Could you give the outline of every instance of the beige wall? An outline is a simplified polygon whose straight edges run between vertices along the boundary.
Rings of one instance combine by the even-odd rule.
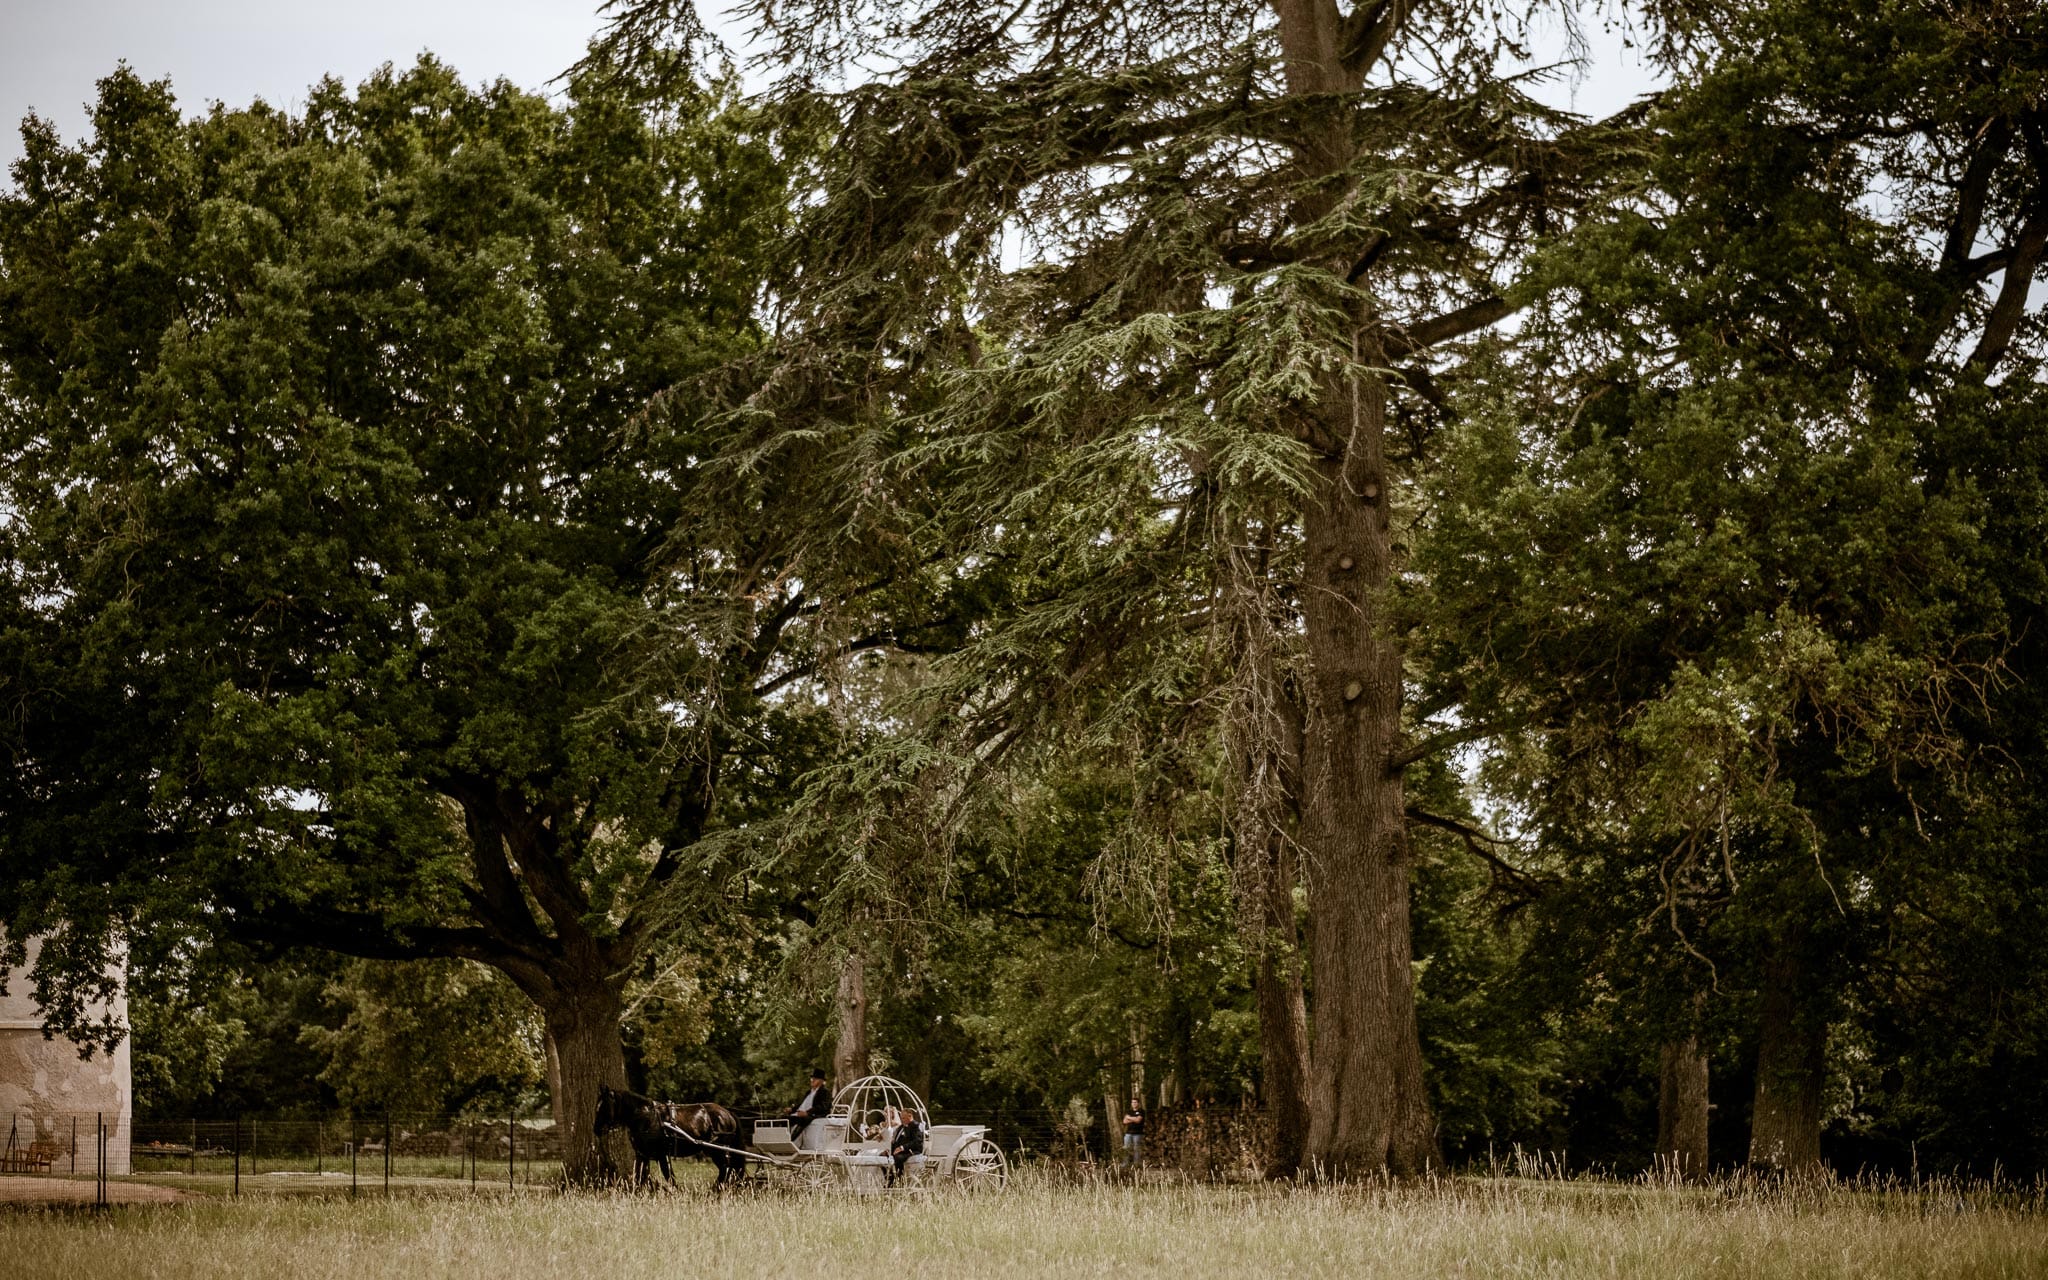
[[[129,1173],[133,1105],[129,1045],[126,1038],[112,1055],[96,1051],[89,1060],[81,1059],[78,1046],[63,1037],[45,1040],[41,1014],[34,1002],[27,969],[15,969],[7,977],[8,994],[0,997],[0,1144],[12,1132],[20,1145],[36,1137],[56,1142],[67,1150],[55,1167],[60,1172],[72,1168],[70,1148],[75,1130],[77,1172],[95,1171],[95,1124],[102,1116],[108,1128],[107,1173]],[[125,997],[117,997],[111,1011],[124,1025],[128,1017]],[[28,944],[31,967],[40,944],[32,940]]]

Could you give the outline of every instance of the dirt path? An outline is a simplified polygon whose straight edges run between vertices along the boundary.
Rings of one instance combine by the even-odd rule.
[[[92,1204],[96,1198],[94,1180],[36,1176],[0,1176],[0,1204]],[[107,1191],[109,1201],[117,1204],[170,1203],[187,1198],[182,1192],[169,1188],[146,1184],[110,1181]]]

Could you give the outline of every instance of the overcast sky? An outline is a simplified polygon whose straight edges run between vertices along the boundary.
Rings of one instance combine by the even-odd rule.
[[[31,110],[55,122],[68,141],[82,136],[95,83],[123,59],[147,79],[168,75],[182,105],[195,114],[215,99],[241,105],[258,96],[276,105],[302,106],[308,87],[330,71],[353,85],[385,61],[409,62],[422,50],[431,50],[473,82],[504,76],[523,86],[538,87],[575,61],[598,26],[593,0],[183,0],[0,0],[0,120],[6,123],[0,158],[10,165],[21,153],[18,123]]]
[[[170,77],[181,104],[195,114],[215,100],[240,105],[260,96],[274,105],[302,106],[308,87],[330,71],[353,85],[385,61],[407,62],[429,49],[474,83],[504,76],[525,87],[539,88],[581,56],[585,43],[599,26],[595,0],[0,0],[0,166],[10,166],[21,153],[18,122],[32,110],[55,123],[67,141],[82,137],[95,82],[124,59],[145,78]],[[1595,49],[1576,85],[1560,81],[1547,95],[1559,104],[1599,116],[1649,88],[1650,78],[1616,33],[1601,30],[1597,21],[1589,32]]]

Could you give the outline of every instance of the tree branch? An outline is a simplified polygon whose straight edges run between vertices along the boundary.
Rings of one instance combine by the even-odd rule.
[[[589,910],[589,899],[568,871],[560,855],[560,843],[543,823],[540,814],[522,803],[517,797],[501,788],[494,791],[494,808],[513,860],[526,887],[554,925],[557,937],[568,938],[584,932],[582,921]]]
[[[284,947],[313,946],[364,959],[398,961],[437,958],[470,959],[501,970],[521,983],[551,981],[544,955],[509,944],[479,926],[394,925],[375,913],[299,904],[270,904],[262,907],[233,895],[223,895],[224,905],[230,908],[233,933],[249,941]]]
[[[1402,749],[1389,754],[1387,765],[1389,773],[1397,773],[1414,764],[1455,746],[1493,736],[1500,731],[1500,726],[1493,724],[1471,724],[1433,734]]]
[[[1488,864],[1498,884],[1505,879],[1523,899],[1532,900],[1546,894],[1552,885],[1552,878],[1527,871],[1508,862],[1485,846],[1490,845],[1506,846],[1510,843],[1459,820],[1411,806],[1405,810],[1406,817],[1413,823],[1447,831],[1458,836],[1472,853]]]
[[[862,652],[888,648],[901,648],[907,652],[914,650],[899,644],[893,634],[865,636],[850,642],[813,661],[799,664],[752,688],[751,693],[756,698],[765,697],[797,681],[813,675],[828,662]]]
[[[2037,186],[2032,210],[2010,249],[2011,255],[2000,290],[1979,341],[1966,363],[1966,369],[1981,378],[1988,376],[2005,354],[2025,312],[2025,306],[2043,250],[2048,247],[2048,192]]]
[[[1441,342],[1465,335],[1498,322],[1520,308],[1497,296],[1489,296],[1444,314],[1397,331],[1396,344],[1409,353],[1418,353]]]
[[[463,810],[472,866],[479,887],[469,896],[474,913],[514,945],[538,943],[544,937],[508,862],[505,838],[488,798],[491,788],[481,779],[466,776],[450,778],[443,787]]]
[[[1991,179],[2010,144],[2012,127],[2004,116],[1992,118],[1981,131],[1979,144],[1971,156],[1961,180],[1956,210],[1951,219],[1938,271],[1945,277],[1957,276],[1962,272],[1974,248],[1981,225]]]
[[[1342,21],[1339,33],[1338,57],[1352,77],[1362,79],[1379,61],[1405,21],[1411,6],[1406,0],[1374,0],[1374,3],[1358,3]]]

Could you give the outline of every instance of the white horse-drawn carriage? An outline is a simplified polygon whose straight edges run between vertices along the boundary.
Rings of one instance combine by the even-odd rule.
[[[1008,1180],[1008,1163],[1000,1148],[988,1137],[986,1125],[931,1124],[925,1104],[909,1086],[886,1076],[872,1075],[847,1084],[836,1093],[830,1115],[814,1119],[793,1136],[788,1119],[756,1120],[748,1152],[751,1158],[770,1165],[807,1184],[817,1186],[843,1185],[862,1190],[878,1190],[887,1185],[893,1164],[889,1151],[893,1115],[913,1116],[927,1128],[924,1153],[910,1157],[896,1186],[950,1185],[968,1190],[1000,1190]]]

